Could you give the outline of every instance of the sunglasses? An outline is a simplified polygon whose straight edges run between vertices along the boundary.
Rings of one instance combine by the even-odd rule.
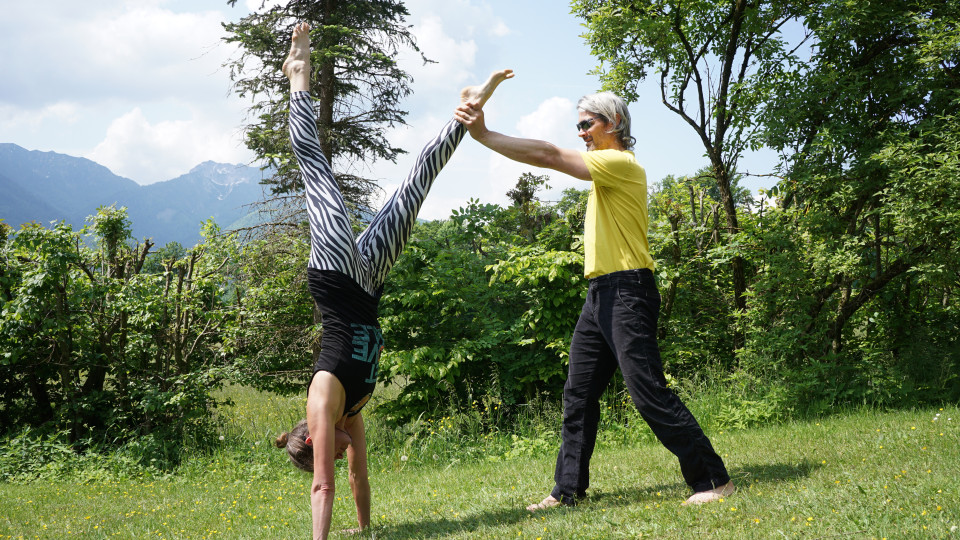
[[[581,121],[576,124],[577,131],[586,131],[590,129],[594,123],[602,119],[599,117],[594,117],[589,119]]]

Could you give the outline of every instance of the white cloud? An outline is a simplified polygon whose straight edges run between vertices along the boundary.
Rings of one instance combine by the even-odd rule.
[[[191,12],[176,13],[162,7],[163,2],[105,1],[84,4],[46,0],[45,4],[55,3],[55,7],[7,12],[0,23],[0,51],[30,51],[30,53],[3,54],[2,67],[7,80],[0,91],[0,101],[35,108],[57,101],[71,100],[80,103],[95,103],[131,95],[143,100],[171,92],[226,92],[225,75],[212,76],[235,50],[220,41],[224,33],[220,23],[240,10],[230,11],[225,2],[204,2],[217,8],[204,10],[199,5]]]
[[[498,19],[492,26],[492,27],[489,33],[495,37],[504,37],[510,34],[511,30],[503,21]]]
[[[147,119],[140,108],[136,108],[114,120],[107,131],[106,138],[85,157],[104,165],[116,174],[130,178],[142,184],[171,179],[185,173],[198,164],[207,160],[234,163],[246,159],[247,153],[240,149],[236,131],[205,118],[195,117],[190,120],[163,121],[153,124]]]
[[[78,108],[75,103],[65,102],[57,102],[43,107],[36,111],[27,110],[7,105],[0,105],[0,133],[8,132],[13,133],[19,131],[32,131],[38,129],[47,121],[51,121],[67,125],[75,123],[78,119]]]
[[[157,9],[140,9],[93,20],[78,26],[79,41],[87,45],[77,52],[83,61],[82,68],[86,77],[104,80],[121,89],[135,88],[148,94],[198,90],[208,86],[212,73],[218,71],[230,52],[228,48],[221,45],[223,15],[215,11],[192,13],[178,13]]]
[[[422,18],[411,30],[423,55],[434,62],[424,64],[419,55],[406,49],[400,56],[400,65],[411,74],[417,84],[418,91],[440,88],[448,89],[470,79],[475,64],[478,47],[473,39],[455,39],[446,32],[443,21],[439,16],[429,15]]]
[[[412,16],[434,15],[439,17],[447,23],[450,32],[454,35],[484,35],[503,36],[511,31],[503,20],[495,14],[492,7],[486,2],[478,2],[471,0],[409,0],[404,3]]]
[[[573,126],[576,122],[576,107],[571,100],[561,97],[552,97],[542,102],[535,111],[520,118],[516,125],[518,132],[525,137],[546,140],[557,144],[557,140],[566,139],[565,133],[574,131]]]
[[[418,94],[435,90],[448,91],[461,85],[473,83],[487,73],[484,60],[492,56],[498,46],[496,39],[509,34],[510,30],[506,23],[496,15],[487,3],[468,0],[411,0],[406,3],[410,16],[408,21],[413,23],[411,30],[420,49],[426,57],[436,62],[424,65],[418,55],[406,51],[400,57],[401,66],[414,77]]]

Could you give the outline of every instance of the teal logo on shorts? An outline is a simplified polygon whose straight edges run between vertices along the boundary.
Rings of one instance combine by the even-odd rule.
[[[364,381],[367,383],[375,383],[377,380],[380,354],[384,346],[384,342],[381,329],[377,326],[352,323],[353,337],[352,343],[353,347],[352,359],[366,363],[371,364],[369,377]]]

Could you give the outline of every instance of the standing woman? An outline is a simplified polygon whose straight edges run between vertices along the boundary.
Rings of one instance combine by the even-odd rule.
[[[294,27],[290,52],[281,69],[291,83],[289,128],[292,146],[305,182],[312,248],[308,265],[308,287],[322,315],[323,330],[320,352],[308,390],[306,420],[276,440],[279,447],[285,447],[294,465],[313,474],[311,497],[314,538],[326,539],[330,528],[334,495],[334,461],[347,453],[350,486],[355,500],[359,531],[370,525],[370,490],[362,409],[375,387],[383,338],[377,319],[377,308],[386,276],[406,243],[422,203],[436,177],[465,134],[465,128],[452,118],[423,149],[412,171],[356,241],[344,203],[326,157],[321,151],[309,88],[311,74],[309,25],[301,22]],[[509,69],[495,72],[483,85],[462,90],[460,99],[480,109],[499,83],[513,75]]]

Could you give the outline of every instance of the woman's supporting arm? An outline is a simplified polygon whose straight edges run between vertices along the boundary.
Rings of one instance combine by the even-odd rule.
[[[371,494],[367,463],[367,451],[365,437],[365,429],[362,414],[358,414],[347,419],[345,425],[346,431],[350,434],[352,441],[346,452],[349,468],[349,480],[356,506],[357,518],[360,531],[370,526]]]
[[[310,386],[307,405],[307,418],[314,451],[314,474],[311,490],[311,504],[313,523],[313,536],[315,540],[325,540],[328,536],[332,518],[332,509],[335,496],[335,425],[344,412],[345,393],[342,385],[332,373],[319,371],[314,376]]]

